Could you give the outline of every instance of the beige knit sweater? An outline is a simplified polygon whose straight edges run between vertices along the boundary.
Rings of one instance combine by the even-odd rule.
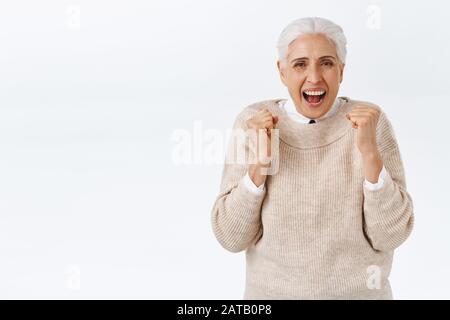
[[[263,107],[268,107],[273,114],[279,116],[278,128],[279,152],[272,162],[278,162],[278,172],[267,177],[265,191],[260,195],[250,192],[240,181],[247,172],[248,163],[225,163],[220,190],[212,210],[212,228],[217,239],[224,248],[233,252],[246,251],[246,284],[244,299],[393,299],[388,277],[391,269],[394,249],[404,242],[412,231],[414,218],[412,200],[406,189],[405,176],[399,149],[392,127],[385,113],[381,112],[377,129],[377,142],[388,175],[381,189],[372,191],[365,188],[361,155],[355,143],[356,131],[345,116],[358,101],[341,96],[346,101],[334,115],[313,125],[298,123],[291,119],[279,105],[281,99],[262,101],[246,107],[236,118],[234,129],[247,129],[245,122]],[[229,147],[243,148],[249,153],[248,143],[240,145],[231,138]]]

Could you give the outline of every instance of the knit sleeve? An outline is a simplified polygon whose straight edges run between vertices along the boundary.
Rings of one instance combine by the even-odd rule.
[[[414,222],[413,205],[411,197],[406,188],[406,180],[401,156],[394,132],[390,123],[383,111],[380,116],[379,124],[377,128],[377,139],[379,148],[384,165],[389,174],[387,175],[382,188],[377,190],[370,190],[364,187],[364,230],[370,241],[373,248],[380,251],[391,251],[400,246],[408,237],[412,231]]]
[[[219,193],[212,208],[211,219],[213,231],[219,243],[226,249],[232,252],[237,252],[242,251],[249,247],[252,243],[260,237],[262,232],[260,211],[266,193],[266,189],[260,193],[255,193],[248,189],[242,181],[248,169],[248,164],[250,152],[250,148],[246,134],[242,135],[247,129],[245,122],[246,119],[242,112],[236,119],[233,128],[231,137],[228,146],[226,159],[222,173],[222,178]]]

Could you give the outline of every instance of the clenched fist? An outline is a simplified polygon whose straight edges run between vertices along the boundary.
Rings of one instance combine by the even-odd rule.
[[[258,161],[262,164],[267,164],[265,160],[271,157],[271,140],[272,130],[275,129],[276,125],[278,121],[278,116],[273,116],[271,112],[266,108],[264,108],[256,113],[255,115],[246,122],[248,128],[256,131],[252,132],[253,136],[257,138],[255,142],[257,147],[256,152],[257,157]],[[262,146],[265,146],[266,152],[263,152],[258,149]]]
[[[351,112],[346,115],[347,119],[352,122],[352,127],[357,129],[357,139],[356,143],[359,150],[363,156],[373,154],[377,152],[378,148],[376,138],[376,129],[380,114],[380,108],[375,106],[370,106],[361,104],[354,107]]]
[[[262,169],[270,166],[270,161],[272,154],[271,146],[272,144],[272,130],[275,129],[278,122],[278,116],[274,116],[266,107],[256,113],[253,117],[246,121],[247,127],[255,132],[251,132],[253,140],[252,142],[256,147],[255,153],[257,161],[256,164],[251,164],[249,170],[249,175],[253,182],[258,186],[264,183],[266,175]]]
[[[379,107],[364,105],[358,105],[353,108],[353,110],[346,115],[347,119],[352,122],[353,128],[357,129],[357,134],[356,143],[358,148],[361,153],[363,162],[364,172],[365,179],[372,183],[377,183],[379,180],[379,175],[383,167],[383,163],[381,155],[378,149],[376,138],[376,131],[377,125],[381,111]]]

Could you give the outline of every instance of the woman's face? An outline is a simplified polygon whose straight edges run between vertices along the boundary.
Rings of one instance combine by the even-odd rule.
[[[288,89],[290,95],[298,111],[306,117],[314,119],[319,118],[329,110],[336,99],[341,81],[343,77],[343,70],[345,65],[339,61],[334,43],[323,34],[306,34],[299,37],[289,45],[286,60],[277,62],[281,80]]]

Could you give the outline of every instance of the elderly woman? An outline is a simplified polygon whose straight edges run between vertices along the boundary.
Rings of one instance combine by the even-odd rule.
[[[212,210],[212,228],[217,239],[224,248],[232,252],[246,251],[246,283],[244,299],[393,299],[389,279],[394,250],[404,242],[412,231],[414,218],[412,200],[406,189],[403,165],[398,145],[391,124],[383,110],[375,104],[337,96],[343,77],[346,55],[346,40],[341,27],[324,18],[303,18],[292,22],[281,33],[278,43],[279,58],[277,64],[282,83],[287,87],[290,98],[262,101],[246,107],[236,118],[234,129],[265,132],[243,144],[231,139],[230,146],[248,154],[264,154],[244,163],[225,162],[220,191]]]

